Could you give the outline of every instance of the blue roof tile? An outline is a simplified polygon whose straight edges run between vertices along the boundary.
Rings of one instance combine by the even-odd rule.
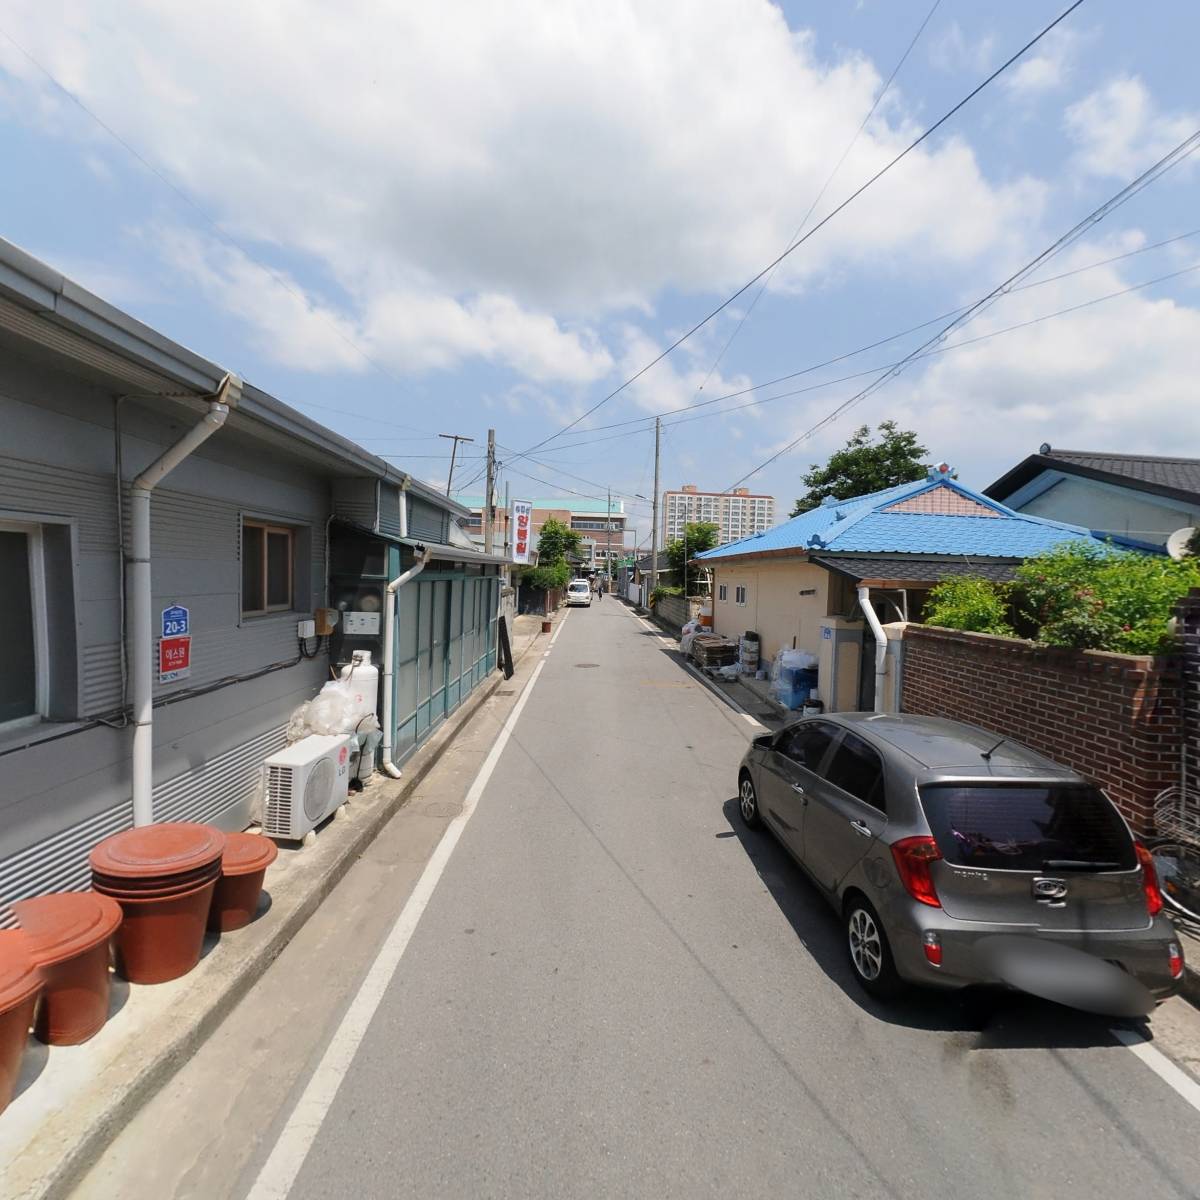
[[[1085,529],[1016,512],[952,479],[936,478],[905,484],[879,492],[823,505],[760,534],[721,546],[697,557],[709,561],[774,551],[819,549],[829,552],[854,552],[959,555],[1019,559],[1037,555],[1068,540],[1102,541]],[[896,502],[936,488],[947,488],[994,511],[997,516],[980,516],[881,511]]]

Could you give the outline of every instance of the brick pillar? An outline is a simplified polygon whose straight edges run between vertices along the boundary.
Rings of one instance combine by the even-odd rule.
[[[1187,794],[1192,804],[1200,809],[1200,589],[1194,589],[1179,601],[1177,612],[1182,652],[1182,719],[1185,751],[1187,759],[1186,772],[1186,784]]]

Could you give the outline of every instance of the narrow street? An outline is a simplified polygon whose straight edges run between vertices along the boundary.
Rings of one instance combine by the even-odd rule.
[[[82,1198],[267,1197],[317,1198],[695,1196],[923,1197],[943,1191],[965,1197],[1196,1196],[1200,1174],[1200,1115],[1095,1018],[1012,997],[963,1000],[920,994],[889,1010],[863,997],[849,975],[836,918],[772,839],[739,827],[733,801],[737,763],[755,727],[709,692],[623,603],[610,598],[565,616],[551,645],[544,637],[401,814],[202,1051],[120,1136],[75,1194]],[[524,706],[344,1073],[326,1054],[347,1010],[428,861],[525,687]],[[327,1111],[288,1121],[314,1074],[340,1084]]]

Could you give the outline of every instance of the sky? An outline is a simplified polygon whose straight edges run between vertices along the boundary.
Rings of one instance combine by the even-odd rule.
[[[489,426],[512,494],[616,495],[646,542],[653,485],[653,415],[663,415],[662,486],[743,487],[776,495],[781,519],[804,489],[802,478],[862,425],[895,419],[970,485],[982,488],[1040,446],[1200,456],[1200,152],[1162,176],[917,361],[835,417],[836,410],[965,307],[988,293],[1200,126],[1192,50],[1200,34],[1200,7],[1182,0],[1088,0],[932,136],[655,367],[560,434],[763,269],[1062,11],[1070,0],[831,0],[775,5],[762,0],[509,0],[505,5],[341,2],[161,4],[155,0],[7,0],[0,20],[0,234],[116,305],[415,475],[444,485],[452,432],[476,439],[461,448],[454,485],[475,493]]]

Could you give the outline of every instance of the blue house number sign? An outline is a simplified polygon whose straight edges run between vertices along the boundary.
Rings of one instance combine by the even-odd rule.
[[[161,637],[165,638],[182,636],[190,634],[190,617],[189,610],[182,606],[170,606],[162,610],[161,619]]]

